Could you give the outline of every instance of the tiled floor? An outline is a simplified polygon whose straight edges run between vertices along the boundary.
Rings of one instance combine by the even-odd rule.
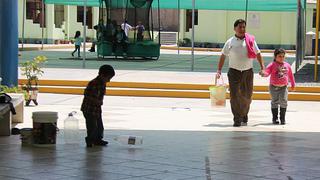
[[[275,179],[284,180],[320,179],[320,148],[319,133],[271,132],[209,132],[167,131],[139,131],[109,130],[105,132],[108,140],[119,134],[132,134],[144,136],[144,145],[140,147],[131,147],[119,144],[111,139],[109,147],[85,148],[85,144],[69,145],[59,143],[54,147],[35,147],[21,146],[18,136],[0,137],[0,179],[88,179],[133,179],[139,180],[166,179],[170,180],[181,179],[200,180],[219,179],[224,180]],[[59,135],[59,142],[63,136]],[[81,130],[83,137],[85,132]]]
[[[25,122],[17,127],[31,127],[31,113],[35,111],[47,110],[59,112],[58,126],[62,129],[58,134],[56,147],[44,147],[22,146],[20,142],[19,136],[0,137],[0,180],[15,179],[28,179],[32,180],[43,179],[76,179],[111,180],[115,179],[146,180],[237,180],[266,179],[291,180],[320,179],[320,127],[318,122],[320,103],[316,102],[289,102],[288,122],[286,126],[274,126],[270,124],[269,101],[253,101],[249,117],[250,121],[248,127],[232,128],[230,107],[219,109],[211,109],[208,100],[192,99],[119,97],[112,97],[106,96],[103,109],[105,128],[105,137],[111,143],[106,147],[86,148],[83,140],[77,145],[65,144],[63,133],[63,120],[70,111],[79,109],[82,97],[70,95],[39,94],[39,107],[25,107]],[[129,135],[142,136],[144,141],[142,146],[132,147],[120,144],[113,140],[117,135]],[[80,138],[84,138],[86,134],[82,116],[80,112],[76,117],[80,119]]]

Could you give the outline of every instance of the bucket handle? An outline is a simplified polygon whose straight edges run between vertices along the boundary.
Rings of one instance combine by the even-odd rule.
[[[56,124],[55,123],[51,123],[56,129],[57,132],[61,131],[60,130]]]
[[[217,85],[221,86],[221,85],[224,86],[225,83],[224,83],[223,76],[221,75],[219,79],[217,76],[215,76],[215,81],[214,84],[216,87]],[[219,83],[219,82],[221,82]],[[219,81],[220,80],[220,81]]]

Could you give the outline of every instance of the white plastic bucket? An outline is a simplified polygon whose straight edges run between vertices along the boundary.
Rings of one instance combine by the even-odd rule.
[[[215,84],[214,86],[210,86],[209,89],[210,93],[211,107],[225,107],[226,105],[226,86],[223,79],[223,76],[222,76],[219,78],[216,76],[214,84]]]
[[[38,112],[33,112],[32,116],[33,122],[33,140],[34,144],[43,145],[52,145],[56,144],[56,134],[58,129],[57,126],[58,113],[56,112],[44,111],[40,111]]]

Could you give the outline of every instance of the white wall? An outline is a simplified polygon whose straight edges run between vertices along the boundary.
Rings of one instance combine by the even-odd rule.
[[[83,28],[82,23],[77,22],[77,6],[65,6],[65,13],[64,20],[63,24],[61,28],[56,28],[54,24],[54,5],[48,4],[46,6],[46,12],[45,16],[46,22],[46,28],[44,28],[44,38],[52,40],[59,39],[65,39],[66,37],[73,38],[75,32],[79,30],[83,35]],[[25,39],[41,39],[42,35],[42,29],[39,24],[34,24],[32,20],[25,19],[25,23],[24,27],[25,31],[24,34]],[[19,38],[22,38],[23,5],[23,1],[18,1],[18,18]],[[93,26],[98,23],[99,13],[99,8],[93,8]],[[96,33],[94,29],[90,29],[89,30],[87,26],[87,37],[94,38],[96,37]],[[64,36],[66,32],[67,36]]]
[[[261,44],[286,44],[291,45],[295,44],[296,38],[296,12],[248,12],[253,16],[259,17],[259,21],[254,21],[257,23],[248,20],[247,25],[247,31],[255,36],[257,40]],[[245,15],[244,12],[236,11],[221,11],[203,10],[199,10],[198,13],[198,24],[195,28],[195,42],[202,42],[223,43],[230,37],[234,34],[233,25],[236,19],[242,18],[243,20]],[[186,23],[181,23],[182,33],[182,37],[191,38],[191,30],[188,32],[184,32],[185,24]],[[186,17],[184,12],[182,19],[181,17],[182,22],[185,22]]]

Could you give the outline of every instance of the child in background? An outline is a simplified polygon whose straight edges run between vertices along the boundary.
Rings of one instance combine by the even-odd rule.
[[[115,40],[113,43],[112,48],[112,52],[115,53],[118,47],[122,47],[123,55],[125,56],[127,55],[128,43],[127,38],[125,32],[121,27],[119,24],[116,29]]]
[[[295,89],[295,81],[290,64],[286,62],[285,61],[285,50],[280,48],[281,49],[276,49],[274,52],[274,61],[268,65],[264,73],[261,73],[262,76],[267,77],[271,75],[270,79],[270,83],[269,90],[272,100],[271,101],[271,108],[273,117],[272,120],[273,124],[279,124],[278,117],[279,109],[279,105],[280,107],[280,120],[282,125],[284,125],[286,121],[285,118],[287,106],[288,98],[288,89],[287,87],[289,80],[291,84],[291,90],[294,91]]]
[[[145,28],[140,20],[139,22],[138,20],[138,25],[136,26],[137,34],[137,41],[143,41],[144,35],[143,37],[144,30],[145,32]]]
[[[80,37],[81,35],[80,31],[76,31],[75,38],[74,36],[75,49],[72,53],[73,58],[74,57],[74,53],[77,51],[78,51],[78,55],[79,59],[81,57],[80,54],[80,47],[82,42],[82,38]]]

